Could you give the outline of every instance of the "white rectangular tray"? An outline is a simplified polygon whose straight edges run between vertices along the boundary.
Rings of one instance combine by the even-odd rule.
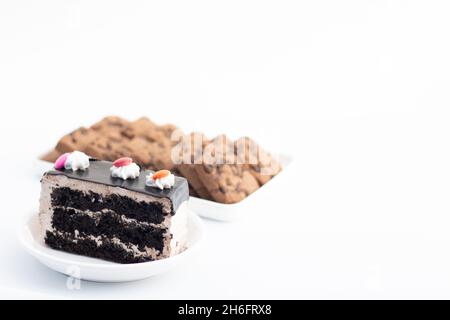
[[[232,221],[238,218],[244,214],[246,210],[251,210],[254,204],[259,202],[261,204],[273,197],[269,196],[276,194],[276,190],[282,189],[282,177],[286,176],[286,171],[288,171],[293,161],[291,157],[282,154],[279,159],[284,169],[276,176],[255,192],[240,202],[233,204],[224,204],[195,197],[190,197],[188,207],[194,212],[200,216],[206,218],[221,221]],[[36,160],[33,170],[36,178],[41,178],[42,174],[53,167],[53,163],[37,159]]]
[[[199,215],[206,218],[222,221],[232,221],[239,218],[242,215],[248,210],[252,210],[252,208],[260,208],[263,203],[269,199],[272,199],[277,192],[275,191],[282,189],[282,181],[284,176],[286,176],[286,171],[289,170],[293,160],[290,156],[282,155],[279,159],[282,165],[283,170],[263,186],[240,202],[232,204],[225,204],[199,198],[195,197],[190,197],[189,204],[190,209]]]

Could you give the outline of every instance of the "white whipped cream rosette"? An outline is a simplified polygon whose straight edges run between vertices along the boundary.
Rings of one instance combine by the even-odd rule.
[[[114,162],[112,167],[110,168],[111,174],[112,177],[124,179],[124,180],[137,178],[140,174],[140,168],[136,163],[135,164],[131,158],[120,158]]]
[[[66,153],[62,155],[56,160],[55,164],[55,168],[59,170],[65,168],[63,169],[75,171],[80,170],[84,171],[85,170],[89,167],[89,155],[88,157],[85,153],[78,151],[74,151],[70,153]]]
[[[162,190],[165,189],[169,189],[173,187],[175,183],[175,176],[168,170],[161,170],[150,174],[146,176],[146,185],[152,187],[156,187]]]

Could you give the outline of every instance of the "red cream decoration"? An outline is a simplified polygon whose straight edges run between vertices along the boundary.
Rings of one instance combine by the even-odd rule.
[[[121,167],[130,165],[134,161],[131,158],[127,157],[123,157],[118,159],[113,162],[113,165],[118,168]]]

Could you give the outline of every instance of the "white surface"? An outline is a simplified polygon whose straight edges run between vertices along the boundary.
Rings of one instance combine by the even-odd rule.
[[[0,116],[2,217],[0,228],[0,249],[3,257],[0,266],[0,296],[83,298],[450,298],[450,151],[448,147],[450,136],[450,44],[448,40],[450,2],[446,1],[229,1],[225,2],[207,1],[133,2],[64,0],[60,1],[4,1],[0,3]],[[82,282],[80,290],[67,290],[65,277],[43,267],[19,247],[14,234],[28,208],[38,202],[39,184],[31,175],[32,159],[60,136],[82,124],[87,125],[110,113],[134,118],[145,114],[160,122],[174,122],[187,130],[200,129],[210,135],[226,132],[236,136],[249,135],[271,150],[290,151],[295,161],[282,193],[271,195],[273,200],[249,211],[233,224],[206,221],[205,248],[190,265],[140,282],[113,285]]]
[[[37,214],[35,212],[20,229],[18,235],[23,246],[29,253],[43,264],[52,269],[73,278],[101,282],[121,282],[141,280],[169,271],[179,265],[183,265],[189,262],[197,250],[203,235],[203,224],[200,218],[189,210],[186,206],[179,210],[187,210],[187,228],[188,232],[186,242],[187,249],[183,252],[169,258],[151,262],[128,264],[119,264],[54,250],[46,246],[42,238],[42,233]]]

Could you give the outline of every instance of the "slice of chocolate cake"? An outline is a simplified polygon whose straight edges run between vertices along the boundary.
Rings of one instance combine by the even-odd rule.
[[[41,192],[39,216],[45,243],[52,248],[72,253],[103,259],[120,263],[136,263],[162,259],[178,253],[185,249],[187,211],[183,209],[188,199],[188,184],[185,178],[176,177],[167,170],[162,170],[155,173],[150,171],[141,172],[139,167],[129,158],[118,159],[114,163],[92,159],[83,153],[76,151],[62,156],[55,162],[55,169],[46,172],[41,181]]]

